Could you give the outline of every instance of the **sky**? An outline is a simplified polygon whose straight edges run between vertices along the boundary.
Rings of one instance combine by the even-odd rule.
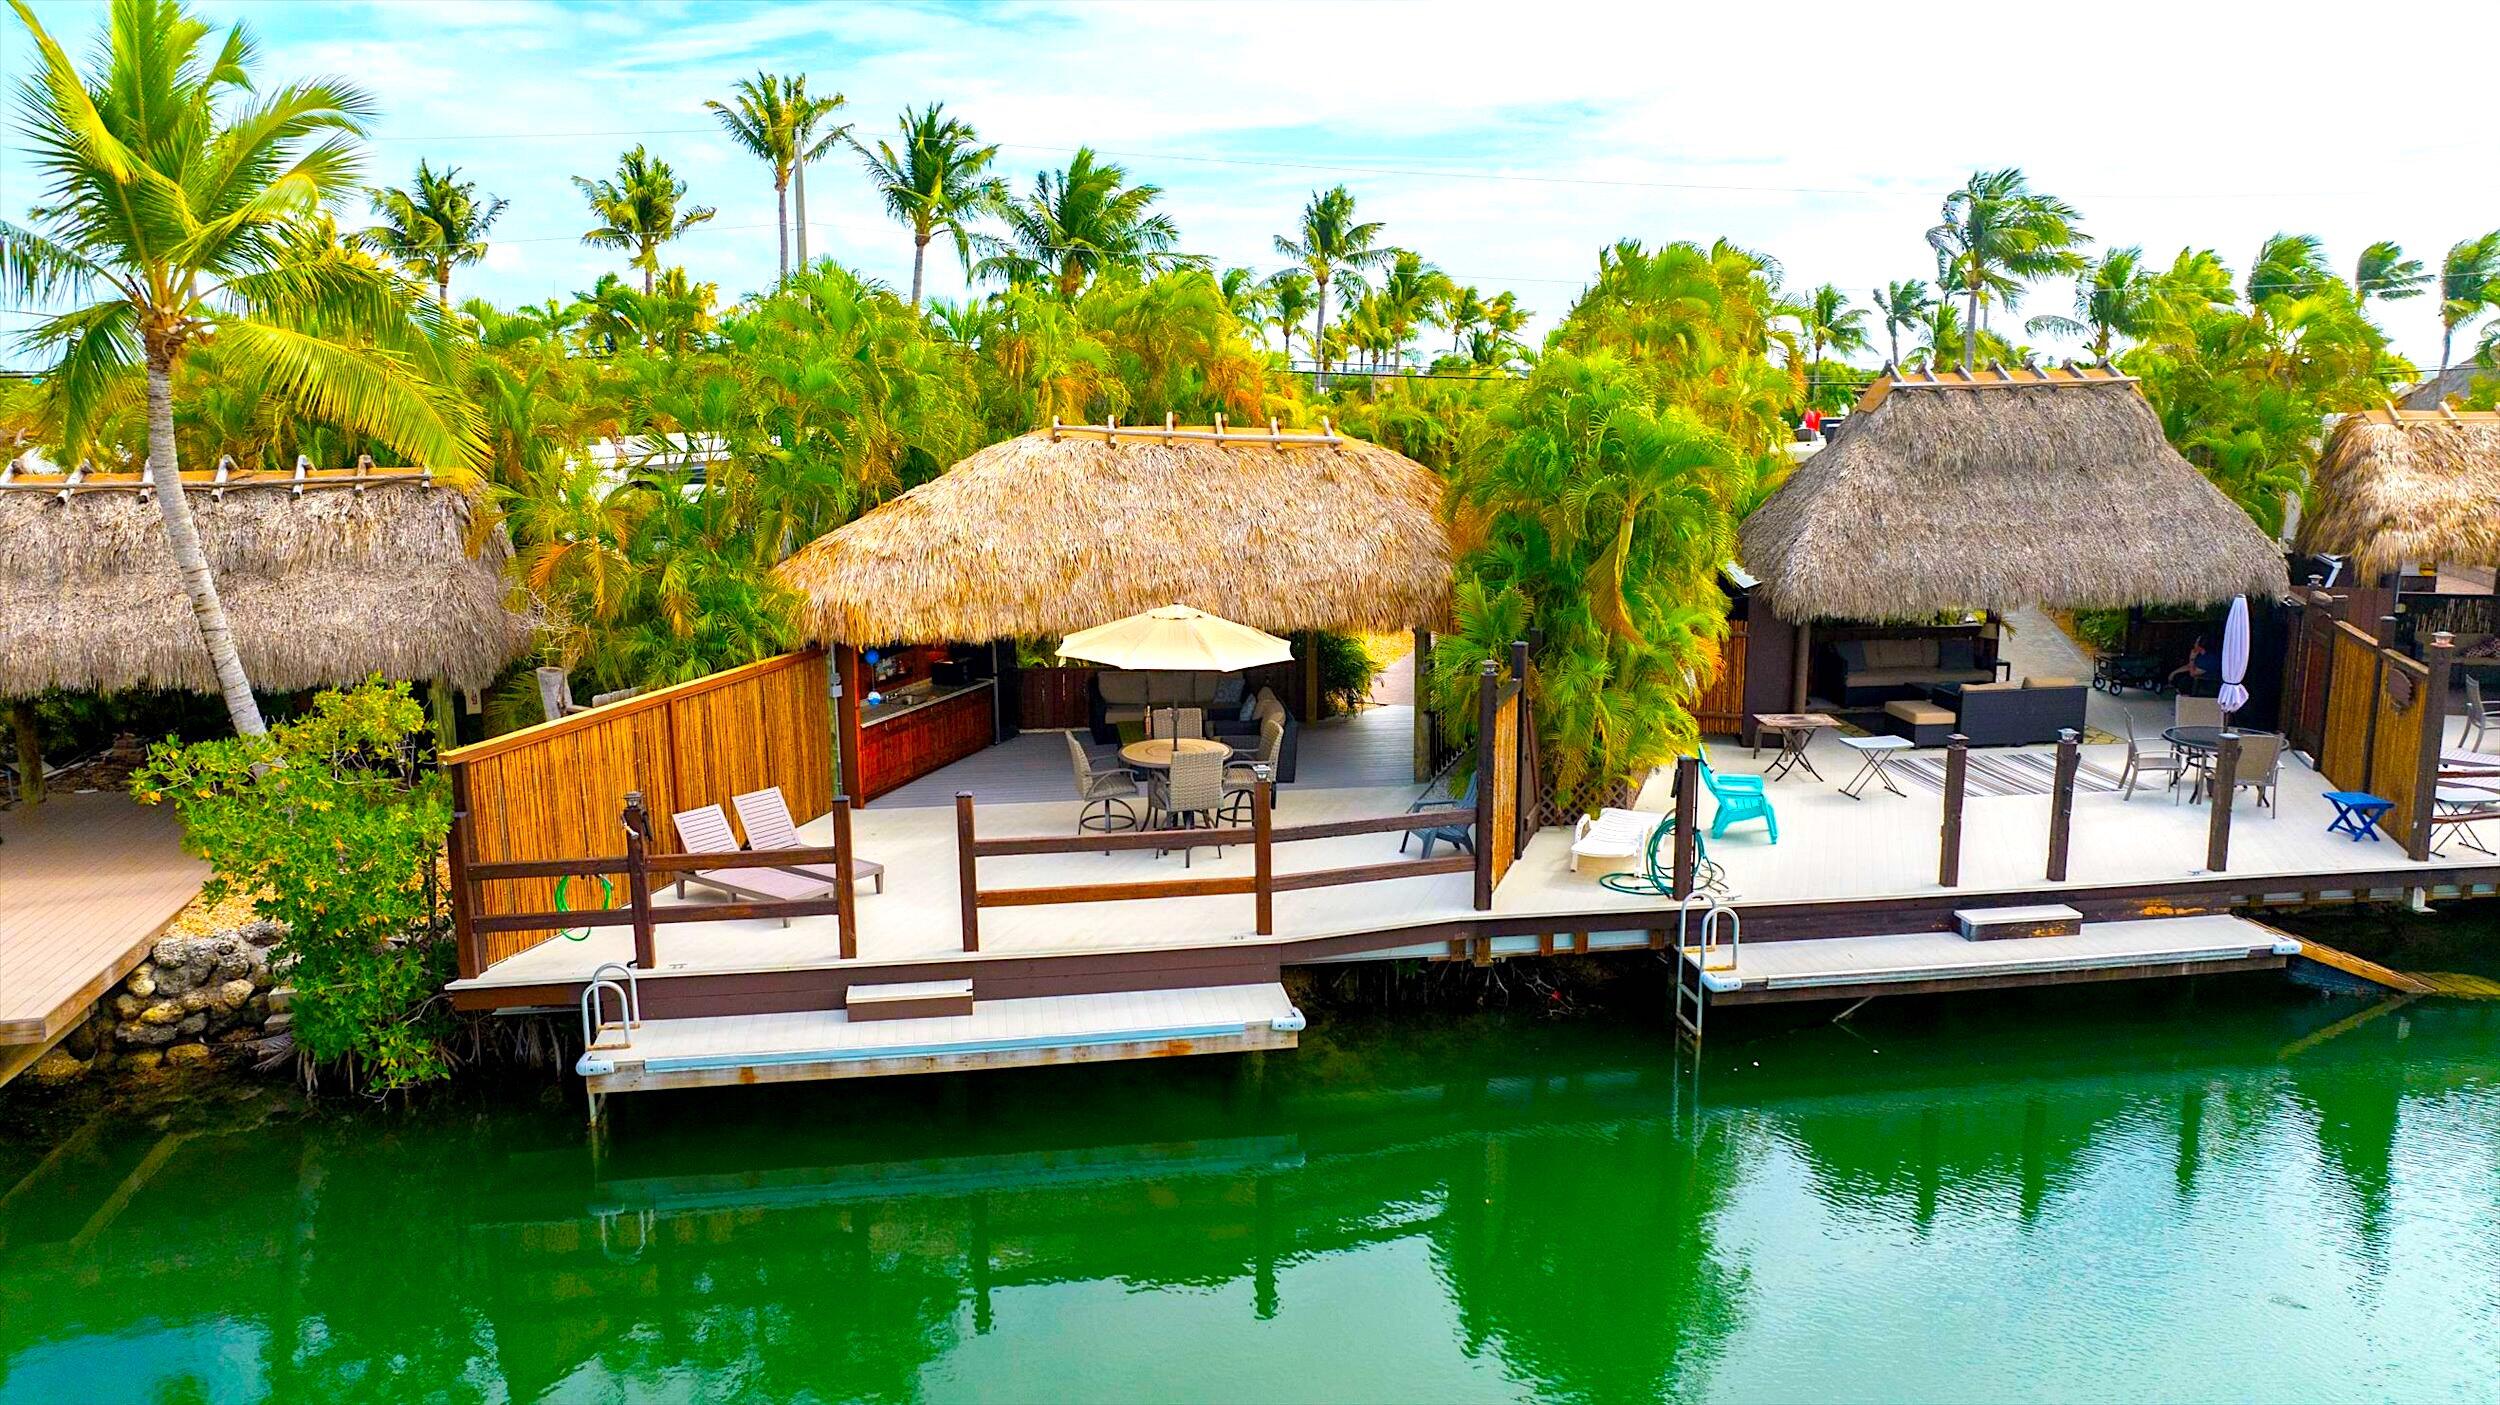
[[[621,149],[643,141],[720,213],[666,254],[731,299],[769,283],[776,258],[770,173],[730,143],[701,104],[756,70],[808,74],[812,91],[841,91],[862,136],[888,135],[901,108],[939,100],[1002,146],[998,165],[1020,189],[1085,143],[1163,190],[1188,251],[1266,272],[1283,266],[1272,245],[1314,189],[1344,182],[1387,238],[1487,292],[1509,288],[1550,327],[1615,240],[1730,239],[1778,258],[1793,288],[1835,282],[1862,305],[1884,281],[1934,277],[1925,235],[1944,196],[1974,170],[2014,164],[2081,211],[2096,248],[2135,243],[2161,264],[2183,246],[2213,247],[2238,271],[2275,231],[2316,233],[2344,269],[2369,241],[2390,237],[2432,265],[2450,244],[2500,224],[2500,130],[2490,107],[2490,54],[2500,50],[2500,7],[2487,0],[2408,4],[2384,27],[2358,7],[2113,1],[2086,6],[1847,5],[1107,3],[892,4],[391,0],[333,3],[198,0],[205,18],[252,29],[268,79],[329,75],[362,85],[379,101],[368,178],[403,185],[421,156],[511,200],[484,264],[461,273],[453,292],[509,303],[570,296],[622,261],[578,242],[592,222],[567,176],[609,174]],[[854,159],[837,154],[813,169],[809,192],[810,247],[907,288],[910,240],[878,207]],[[2380,308],[2398,349],[2424,365],[2438,359],[2437,313],[2428,297]],[[76,54],[102,26],[101,0],[34,0],[39,19]],[[0,210],[17,219],[37,197],[14,136],[0,156]],[[31,45],[13,18],[0,25],[0,70],[23,76]],[[2041,284],[2019,314],[2069,311],[2071,287]],[[931,292],[960,296],[961,274],[932,246]]]

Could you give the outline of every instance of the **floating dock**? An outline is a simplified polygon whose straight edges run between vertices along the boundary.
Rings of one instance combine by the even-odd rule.
[[[640,1020],[600,1020],[576,1069],[586,1081],[596,1119],[603,1099],[613,1093],[1292,1049],[1306,1021],[1279,983],[1268,983],[986,1000],[962,995],[969,1012],[895,1017],[890,1001],[863,1002],[861,1008]],[[909,993],[912,1000],[941,1004],[955,992],[927,990]],[[637,1009],[638,1001],[627,991],[625,1001],[592,1009]]]
[[[1988,938],[1933,931],[1753,943],[1684,951],[1687,968],[1696,968],[1710,1004],[1721,1005],[1932,992],[2280,969],[2303,948],[2299,941],[2260,923],[2227,914],[2077,923],[2070,934]],[[2042,909],[2020,909],[2026,922],[2037,921]]]

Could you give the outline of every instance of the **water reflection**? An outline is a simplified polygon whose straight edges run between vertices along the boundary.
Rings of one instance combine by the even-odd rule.
[[[1439,1020],[1375,1027],[1257,1066],[1210,1061],[628,1102],[604,1152],[583,1146],[566,1101],[393,1115],[204,1113],[158,1127],[97,1129],[1,1166],[0,1400],[543,1398],[1545,1397],[1595,1400],[2090,1389],[2119,1340],[2169,1396],[2256,1388],[2323,1351],[2447,1330],[2450,1350],[2373,1383],[2436,1392],[2454,1370],[2499,1359],[2500,1021],[2490,1009],[2429,1006],[2353,1023],[2354,1006],[2200,985],[2161,995],[1879,1009],[1841,1029],[1767,1030],[1717,1043],[1697,1073],[1676,1067],[1655,1027]],[[2138,1342],[2178,1300],[2220,1298],[2257,1375],[2220,1379],[2190,1371],[2200,1344]],[[2072,1322],[1957,1334],[1994,1295],[2042,1294]],[[2107,1284],[2107,1265],[2134,1255],[2133,1282]]]

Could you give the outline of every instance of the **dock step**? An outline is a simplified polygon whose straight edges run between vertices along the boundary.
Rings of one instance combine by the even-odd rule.
[[[844,1003],[852,1022],[967,1015],[974,1012],[973,981],[966,979],[850,986]]]
[[[1956,910],[1954,914],[1961,937],[1973,941],[2074,936],[2082,931],[2082,914],[2072,907],[2061,905],[2033,905],[1997,908]]]

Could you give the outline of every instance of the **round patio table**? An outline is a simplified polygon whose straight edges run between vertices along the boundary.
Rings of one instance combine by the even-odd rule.
[[[2222,735],[2229,730],[2243,739],[2255,737],[2275,737],[2277,733],[2255,728],[2229,728],[2207,725],[2185,725],[2166,728],[2161,735],[2188,758],[2197,771],[2194,788],[2197,798],[2201,796],[2210,758],[2218,754]]]
[[[1176,746],[1184,754],[1215,752],[1230,756],[1232,748],[1220,741],[1185,737],[1176,739],[1149,739],[1127,744],[1119,750],[1122,761],[1131,766],[1158,771],[1169,769]]]

